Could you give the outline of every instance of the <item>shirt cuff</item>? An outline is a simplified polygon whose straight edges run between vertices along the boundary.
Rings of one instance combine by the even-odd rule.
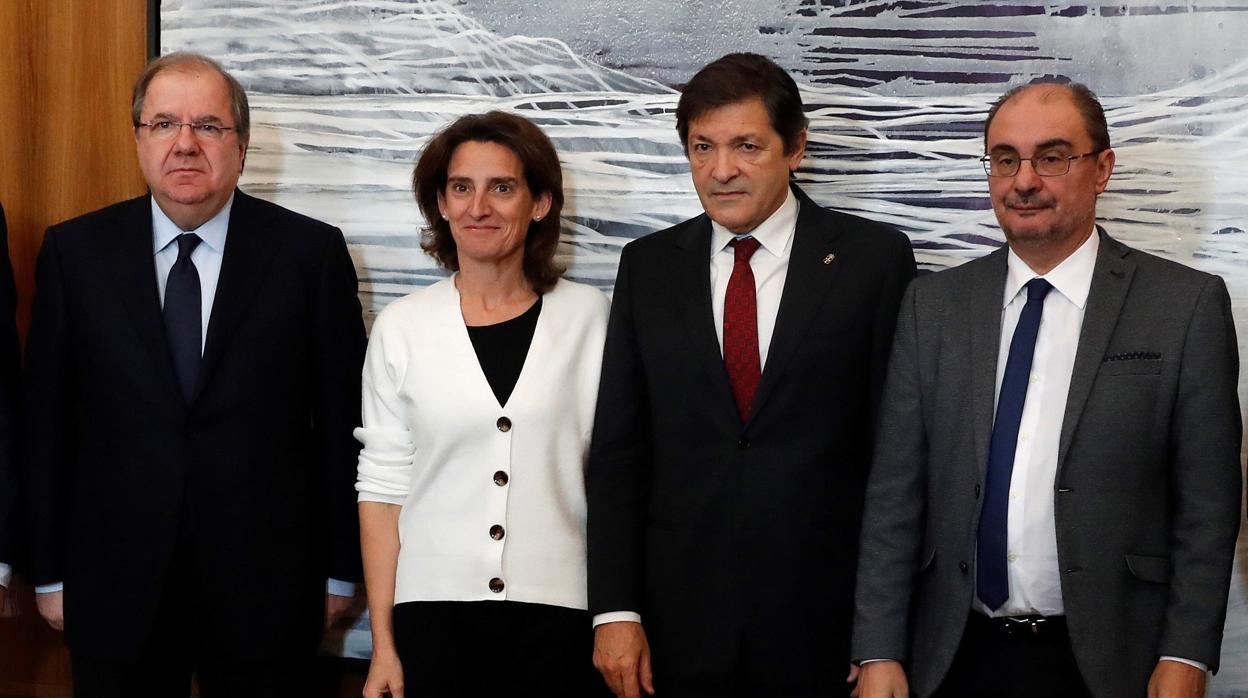
[[[897,660],[888,659],[882,658],[875,658],[873,659],[865,659],[858,662],[858,665],[861,666],[871,663],[889,661],[899,661]]]
[[[1198,669],[1203,672],[1208,672],[1208,666],[1198,661],[1188,659],[1170,656],[1161,656],[1159,661],[1172,661],[1188,665]]]
[[[593,617],[592,622],[594,628],[604,624],[616,622],[632,622],[641,623],[641,617],[639,613],[628,611],[618,611],[598,614]]]
[[[7,587],[10,585],[12,576],[12,570],[11,566],[5,563],[0,563],[0,587]]]
[[[40,594],[60,592],[63,591],[63,582],[58,582],[50,584],[35,586],[36,593]]]
[[[356,584],[332,578],[328,578],[326,586],[326,592],[331,595],[346,597],[354,597]]]

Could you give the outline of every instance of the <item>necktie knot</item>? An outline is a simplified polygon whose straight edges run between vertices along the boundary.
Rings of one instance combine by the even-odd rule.
[[[758,240],[752,237],[734,239],[728,243],[734,250],[735,257],[733,262],[738,263],[748,262],[756,251],[760,248],[761,244]]]
[[[1026,283],[1028,302],[1035,300],[1044,300],[1047,295],[1053,288],[1050,282],[1042,278],[1035,278]]]
[[[177,263],[189,258],[192,253],[201,241],[201,239],[197,234],[191,233],[183,233],[176,238],[178,245],[178,252]]]

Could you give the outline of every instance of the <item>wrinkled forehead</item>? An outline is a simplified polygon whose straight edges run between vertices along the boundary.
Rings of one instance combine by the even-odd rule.
[[[209,67],[192,64],[170,67],[153,77],[147,88],[143,108],[144,115],[166,114],[172,116],[213,116],[224,118],[230,114],[231,106],[229,91],[225,78]]]

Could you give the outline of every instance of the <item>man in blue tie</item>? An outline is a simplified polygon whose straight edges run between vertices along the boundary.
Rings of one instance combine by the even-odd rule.
[[[1217,669],[1239,515],[1241,426],[1237,393],[1238,355],[1227,290],[1222,279],[1128,248],[1095,224],[1095,200],[1107,187],[1115,162],[1104,112],[1085,86],[1036,83],[1009,91],[992,108],[986,121],[984,162],[991,200],[1008,245],[978,261],[915,280],[902,303],[867,494],[857,585],[853,656],[861,664],[859,698],[942,697],[1203,697],[1207,671]]]
[[[42,616],[67,634],[76,696],[188,696],[193,672],[204,696],[299,695],[325,619],[343,611],[360,572],[354,490],[360,379],[365,339],[352,264],[340,230],[238,191],[249,138],[248,97],[237,81],[210,59],[192,54],[169,54],[150,63],[134,88],[132,114],[138,160],[151,193],[49,228],[37,264],[35,300],[25,362],[26,450],[22,476],[30,537],[29,572]]]

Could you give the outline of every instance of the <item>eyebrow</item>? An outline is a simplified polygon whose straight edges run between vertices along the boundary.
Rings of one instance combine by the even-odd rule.
[[[190,122],[195,124],[204,123],[214,123],[212,124],[222,123],[222,119],[214,115],[197,116]],[[172,114],[164,112],[160,112],[149,117],[149,122],[160,121],[177,121],[179,118]]]
[[[1072,147],[1074,145],[1069,141],[1062,138],[1053,138],[1037,144],[1033,153],[1060,146]],[[990,153],[998,153],[1003,151],[1016,152],[1020,152],[1014,146],[1007,144],[999,144],[990,149]]]
[[[503,184],[518,185],[519,179],[515,177],[495,177],[487,180],[487,184],[492,186],[499,184]],[[463,176],[448,176],[447,183],[449,185],[453,183],[463,183],[472,184],[472,177]]]

